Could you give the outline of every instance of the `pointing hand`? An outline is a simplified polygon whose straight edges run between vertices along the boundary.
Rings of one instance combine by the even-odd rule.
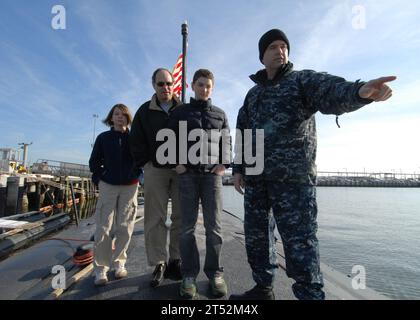
[[[380,101],[384,101],[388,99],[392,96],[392,89],[384,83],[388,82],[393,81],[398,77],[394,76],[389,76],[387,77],[383,77],[376,79],[371,80],[365,84],[360,88],[358,93],[361,98],[371,99],[377,102]]]

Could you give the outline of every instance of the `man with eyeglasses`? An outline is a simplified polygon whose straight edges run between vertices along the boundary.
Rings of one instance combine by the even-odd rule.
[[[144,228],[146,253],[149,265],[156,266],[150,284],[153,287],[159,286],[165,276],[174,280],[181,280],[180,263],[179,238],[181,227],[178,193],[178,177],[176,172],[167,165],[161,165],[156,156],[158,148],[163,142],[157,141],[156,136],[159,130],[167,128],[169,115],[182,103],[173,93],[173,77],[170,71],[160,67],[152,74],[152,83],[155,93],[152,98],[141,106],[136,113],[132,125],[130,136],[131,151],[137,166],[144,167],[144,195],[145,199],[144,210]],[[167,250],[167,228],[166,224],[167,218],[169,197],[172,201],[172,207],[169,243],[169,256]]]

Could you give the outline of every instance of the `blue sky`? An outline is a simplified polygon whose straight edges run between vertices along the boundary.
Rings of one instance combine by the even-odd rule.
[[[213,102],[227,112],[231,128],[235,127],[237,113],[247,92],[253,85],[248,76],[263,67],[258,58],[258,40],[263,33],[272,28],[280,28],[287,34],[291,44],[290,58],[296,69],[312,69],[342,76],[349,80],[367,80],[387,75],[396,75],[399,79],[391,84],[395,94],[389,101],[370,105],[360,110],[340,117],[340,130],[336,125],[334,116],[317,114],[318,144],[318,170],[373,170],[420,173],[419,129],[420,125],[420,67],[420,2],[411,0],[395,1],[342,1],[336,0],[312,1],[235,1],[182,1],[178,0],[146,1],[132,0],[110,1],[82,0],[58,1],[0,0],[0,147],[18,148],[20,142],[34,142],[29,148],[29,161],[33,162],[40,158],[81,163],[87,163],[90,155],[94,123],[93,114],[98,114],[101,121],[113,105],[119,102],[128,105],[134,115],[140,104],[150,99],[153,93],[150,77],[154,69],[162,67],[172,68],[182,48],[181,23],[187,19],[190,28],[187,81],[191,81],[193,73],[198,68],[208,68],[214,72],[216,79]],[[54,30],[50,24],[55,15],[51,11],[54,5],[63,5],[66,10],[66,30]],[[108,128],[96,121],[96,135]]]

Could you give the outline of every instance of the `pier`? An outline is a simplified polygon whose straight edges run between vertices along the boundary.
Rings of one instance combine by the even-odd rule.
[[[20,177],[13,177],[11,185],[14,189],[12,195],[15,195],[6,207],[8,211],[0,217],[0,260],[5,259],[15,251],[22,248],[28,247],[38,240],[65,227],[69,223],[73,222],[77,225],[84,219],[93,214],[97,200],[96,191],[89,180],[83,178],[71,177],[57,177],[53,178],[39,177],[34,178],[29,176],[24,178]],[[26,190],[33,191],[27,193]]]
[[[72,200],[72,196],[83,204],[86,200],[94,198],[97,193],[97,191],[91,180],[91,174],[87,165],[76,164],[51,160],[40,159],[31,166],[30,173],[4,172],[0,172],[0,218],[12,215],[24,213],[31,211],[38,211],[43,207],[50,206],[50,209],[68,209]]]
[[[5,259],[16,250],[30,246],[36,241],[51,233],[61,229],[71,222],[78,224],[94,212],[98,193],[90,177],[90,172],[86,170],[86,166],[42,160],[39,166],[33,167],[33,173],[1,173],[0,178],[0,259]],[[73,176],[69,174],[79,174],[79,176]]]
[[[323,171],[319,171],[317,177],[317,185],[320,186],[349,187],[388,187],[401,188],[420,187],[420,174],[416,174],[388,172],[361,172],[339,171],[335,172]]]
[[[379,172],[362,172],[340,171],[317,171],[317,186],[338,187],[382,187],[405,188],[420,188],[420,174],[412,173]],[[223,179],[223,185],[233,185],[233,177],[231,171],[228,169]]]

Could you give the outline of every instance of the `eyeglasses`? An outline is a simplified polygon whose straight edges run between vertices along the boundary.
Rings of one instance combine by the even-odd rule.
[[[156,85],[160,87],[162,87],[166,85],[167,86],[171,87],[173,84],[173,82],[157,82]]]

